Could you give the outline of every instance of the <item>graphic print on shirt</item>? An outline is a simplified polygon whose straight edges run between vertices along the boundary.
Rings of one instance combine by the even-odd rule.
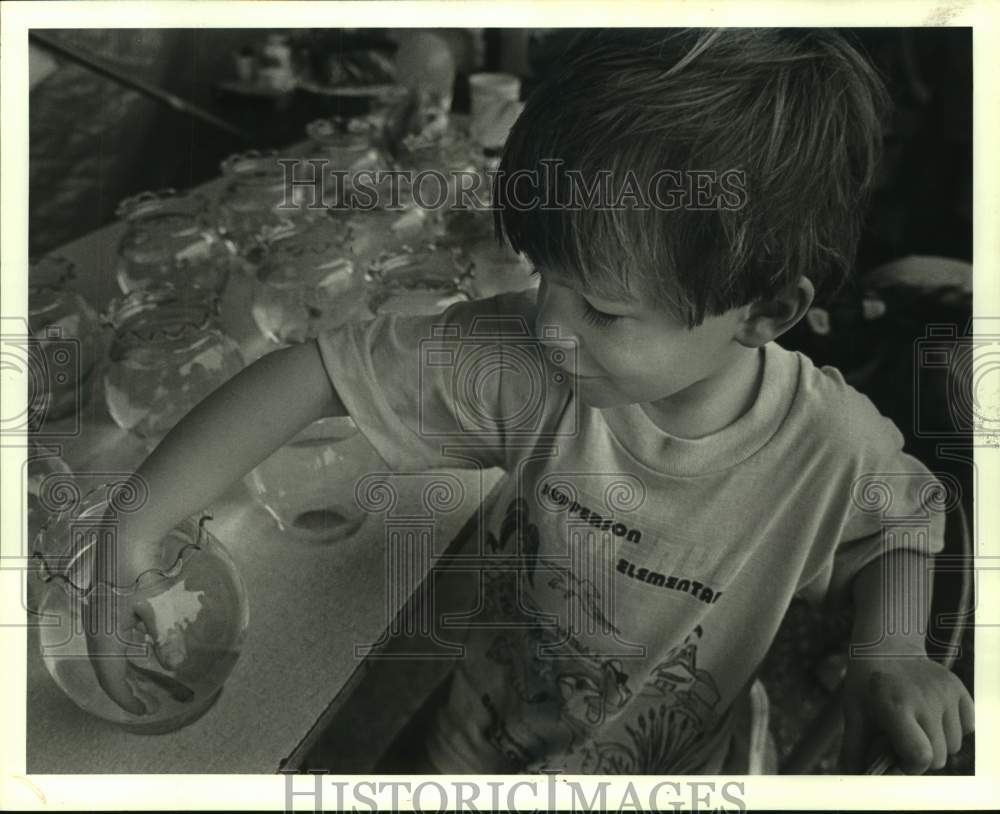
[[[585,748],[585,759],[580,770],[586,773],[614,774],[684,773],[698,769],[704,762],[703,748],[716,729],[719,720],[718,707],[721,697],[715,681],[709,672],[697,667],[697,647],[703,633],[700,625],[654,669],[641,690],[637,702],[644,705],[634,724],[624,726],[629,741],[600,741]]]
[[[591,726],[598,726],[604,723],[608,710],[620,709],[627,703],[632,694],[627,685],[628,677],[622,670],[622,663],[617,660],[601,662],[600,675],[596,680],[589,675],[580,673],[560,675],[558,682],[565,713],[571,718]]]
[[[485,734],[490,743],[520,770],[524,770],[557,744],[560,754],[573,754],[586,741],[592,728],[600,725],[624,707],[633,694],[621,661],[596,659],[579,652],[575,661],[538,656],[539,646],[554,638],[548,631],[535,629],[497,635],[488,651],[487,656],[505,670],[505,675],[518,699],[530,707],[522,725],[511,727],[489,694],[483,695],[482,702],[490,717],[490,723]]]
[[[635,486],[625,475],[617,474],[605,488],[605,503],[616,506],[617,512],[609,509],[561,475],[557,478],[550,475],[542,479],[538,495],[550,512],[563,514],[566,527],[576,533],[589,533],[590,526],[603,532],[610,538],[618,538],[627,545],[619,546],[616,558],[616,572],[642,584],[646,590],[666,597],[675,592],[685,593],[706,604],[717,603],[723,594],[718,583],[726,577],[709,546],[687,546],[683,552],[672,557],[664,552],[669,546],[670,532],[652,525],[652,519],[633,516],[644,500],[645,486]],[[590,476],[592,489],[594,477]]]
[[[527,501],[522,498],[516,498],[509,503],[500,527],[499,538],[489,530],[486,535],[486,544],[495,558],[486,559],[483,570],[487,597],[491,599],[506,619],[519,610],[533,617],[541,614],[537,607],[532,607],[524,591],[519,589],[520,575],[524,575],[530,588],[535,587],[540,539],[538,526],[530,521],[530,511]],[[614,633],[618,632],[602,607],[602,595],[591,580],[579,578],[571,569],[548,560],[542,563],[542,568],[546,573],[548,587],[560,592],[568,604],[573,600],[598,629]]]
[[[581,579],[570,567],[551,560],[538,561],[540,537],[537,524],[531,522],[529,504],[522,498],[516,498],[508,504],[497,536],[488,531],[485,544],[490,555],[483,567],[484,599],[490,616],[518,626],[494,636],[486,656],[504,670],[505,679],[521,703],[530,705],[531,730],[520,727],[514,733],[507,728],[504,713],[487,693],[481,700],[491,719],[486,738],[514,764],[522,769],[546,751],[546,744],[556,740],[573,752],[589,728],[603,723],[609,711],[622,708],[632,695],[621,660],[603,659],[589,652],[562,616],[543,612],[525,587],[548,589],[550,596],[563,601],[571,618],[587,617],[598,630],[618,632],[602,608],[604,600],[598,587],[589,579]]]
[[[516,498],[510,502],[500,528],[499,540],[491,531],[487,533],[487,544],[493,554],[502,554],[508,551],[508,545],[514,536],[513,553],[526,573],[529,583],[533,586],[539,543],[539,534],[537,526],[529,521],[529,511],[527,502],[522,498]]]
[[[602,611],[602,595],[592,581],[580,579],[571,569],[538,557],[540,535],[527,502],[520,498],[511,501],[501,522],[499,536],[486,534],[490,557],[484,570],[485,599],[490,612],[520,625],[494,635],[485,655],[496,664],[516,699],[509,707],[486,692],[480,699],[489,717],[485,738],[518,769],[578,766],[589,772],[643,772],[699,766],[698,747],[714,729],[720,694],[712,675],[697,666],[697,643],[703,631],[699,626],[681,645],[673,649],[648,674],[637,696],[630,684],[627,662],[595,652],[564,626],[565,619],[546,614],[518,579],[522,573],[531,587],[545,590],[582,610],[594,621],[613,627]],[[625,724],[621,741],[594,742],[597,731],[641,702],[641,711],[633,724]],[[516,720],[507,718],[517,710]]]

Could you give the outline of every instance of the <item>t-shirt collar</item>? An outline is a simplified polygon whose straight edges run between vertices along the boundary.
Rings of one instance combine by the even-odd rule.
[[[794,356],[771,341],[761,349],[763,369],[757,395],[751,407],[737,420],[715,433],[696,439],[687,439],[672,435],[654,423],[639,404],[596,410],[614,437],[629,455],[648,468],[660,473],[684,477],[698,476],[726,469],[744,461],[764,446],[777,431],[789,411],[797,383],[797,366]]]

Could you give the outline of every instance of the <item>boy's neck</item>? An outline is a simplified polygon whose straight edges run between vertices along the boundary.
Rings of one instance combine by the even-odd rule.
[[[693,439],[705,437],[723,429],[736,421],[752,407],[759,391],[764,369],[763,348],[747,348],[740,346],[734,353],[733,358],[713,374],[668,397],[640,405],[648,418],[663,431],[678,438]]]

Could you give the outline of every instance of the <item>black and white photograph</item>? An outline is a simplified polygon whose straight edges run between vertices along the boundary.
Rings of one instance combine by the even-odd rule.
[[[19,675],[6,693],[3,807],[189,807],[197,802],[285,810],[744,810],[762,807],[768,777],[817,808],[983,807],[991,797],[996,679],[994,497],[1000,432],[996,212],[996,83],[979,67],[998,29],[979,4],[875,3],[882,13],[811,15],[809,2],[693,18],[668,4],[627,15],[559,2],[503,17],[493,3],[9,3],[4,11],[3,362],[3,652]],[[233,775],[253,784],[227,799]],[[812,793],[786,779],[813,775]]]

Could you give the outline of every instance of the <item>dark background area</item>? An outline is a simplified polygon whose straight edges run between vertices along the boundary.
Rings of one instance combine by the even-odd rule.
[[[73,44],[109,66],[151,83],[207,109],[252,134],[248,144],[64,60],[30,93],[31,253],[45,252],[109,221],[120,198],[148,188],[192,186],[218,174],[219,161],[242,147],[279,147],[304,139],[304,124],[336,107],[336,102],[298,91],[276,100],[220,93],[219,84],[235,77],[233,53],[243,47],[259,47],[269,32],[249,29],[147,30],[102,30],[45,31],[51,37]],[[895,102],[895,114],[888,134],[882,184],[874,200],[858,262],[861,270],[909,253],[942,255],[971,261],[972,127],[971,28],[891,29],[849,30],[883,73]],[[453,29],[448,36],[458,62],[454,109],[468,109],[467,75],[475,70],[521,69],[524,94],[545,69],[568,32],[541,30],[528,35],[526,60],[511,67],[504,45],[509,31]],[[310,49],[345,50],[357,47],[358,37],[384,40],[390,52],[396,47],[382,32],[290,31],[297,60],[308,62]]]

